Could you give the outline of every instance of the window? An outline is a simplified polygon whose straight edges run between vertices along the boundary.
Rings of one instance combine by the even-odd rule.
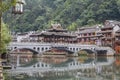
[[[36,48],[37,47],[33,47],[34,51]]]
[[[41,49],[38,47],[37,50],[38,51]]]
[[[17,49],[17,47],[14,47],[14,49]]]
[[[44,47],[42,47],[42,51],[44,51]]]
[[[75,48],[73,48],[73,51],[75,51]]]
[[[46,47],[45,49],[47,50],[49,48]]]
[[[38,67],[40,67],[38,63],[37,66]]]
[[[78,48],[76,48],[76,51],[78,51]]]
[[[42,67],[44,67],[44,64],[41,64]]]

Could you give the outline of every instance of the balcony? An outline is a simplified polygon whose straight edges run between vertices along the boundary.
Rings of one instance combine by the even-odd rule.
[[[99,33],[112,33],[113,30],[107,30],[106,31],[102,31]]]
[[[120,34],[115,34],[116,37],[120,37]]]

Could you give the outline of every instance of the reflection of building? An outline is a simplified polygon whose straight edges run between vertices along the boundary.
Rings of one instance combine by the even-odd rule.
[[[115,74],[117,78],[119,78],[118,80],[120,79],[120,61],[120,57],[116,57],[116,59],[114,65]]]
[[[63,58],[57,57],[51,57],[49,58],[40,58],[41,61],[49,64],[58,64],[63,63],[69,59],[66,57],[61,57]]]
[[[24,75],[22,76],[27,75],[28,78],[27,79],[30,77],[33,77],[39,79],[43,79],[43,80],[47,79],[51,80],[56,79],[54,80],[58,79],[62,79],[62,80],[66,79],[70,79],[79,80],[83,79],[87,80],[86,79],[90,80],[88,79],[95,80],[99,80],[99,78],[106,79],[106,80],[110,80],[115,79],[115,76],[112,75],[118,75],[118,71],[120,69],[115,69],[113,65],[114,58],[112,57],[108,57],[108,58],[106,57],[102,58],[100,57],[96,59],[88,57],[86,58],[80,58],[76,57],[78,58],[72,58],[61,60],[62,59],[52,58],[51,59],[45,58],[43,59],[37,58],[37,61],[33,63],[32,62],[34,61],[29,61],[25,67],[16,67],[16,68],[9,71],[9,73],[13,75],[15,78],[14,74],[17,75],[22,74]],[[82,61],[82,63],[80,59],[84,59]],[[116,72],[116,74],[113,73]],[[117,71],[113,71],[116,70],[117,70]]]
[[[22,75],[25,76],[27,76],[27,79],[32,79],[30,78],[34,79],[47,80],[47,79],[50,80],[55,80],[59,79],[64,80],[102,80],[100,79],[107,80],[120,80],[119,74],[119,70],[118,68],[120,67],[115,67],[111,64],[113,63],[106,65],[104,64],[100,66],[100,64],[98,67],[96,62],[96,66],[94,66],[90,68],[81,68],[80,70],[79,66],[74,65],[75,64],[77,64],[77,61],[73,61],[73,65],[73,66],[70,67],[74,69],[70,70],[69,71],[69,67],[65,68],[67,66],[64,66],[70,63],[71,65],[72,63],[71,61],[63,65],[62,64],[60,68],[60,66],[56,66],[59,68],[55,68],[55,66],[54,66],[49,69],[53,69],[50,71],[48,70],[44,71],[44,70],[49,68],[52,64],[48,63],[51,64],[47,67],[45,64],[44,66],[45,63],[42,63],[43,66],[38,65],[38,63],[39,63],[41,62],[36,63],[37,65],[32,69],[32,68],[28,71],[32,71],[28,73],[27,74],[27,70],[31,67],[29,66],[27,67],[23,73],[19,73],[21,74],[20,75],[24,74]],[[21,70],[20,72],[22,72],[21,68],[18,67],[17,69],[16,67],[15,71],[16,75],[19,75],[18,73],[17,73],[19,69]],[[103,60],[99,61],[98,62],[104,63],[104,60],[105,60],[106,63],[107,62],[106,59]],[[15,78],[14,71],[14,70],[12,70],[12,73]],[[82,64],[86,64],[84,63],[79,63]],[[90,63],[85,63],[87,64],[91,63],[89,62]],[[45,67],[47,68],[41,68],[44,67]],[[39,69],[36,71],[34,70]],[[64,70],[61,69],[64,68]],[[103,62],[100,62],[102,61],[103,61]],[[26,77],[22,77],[24,78]],[[11,75],[11,72],[10,73]],[[12,76],[11,77],[12,79]]]
[[[8,57],[11,63],[14,64],[26,64],[31,61],[32,57],[33,57],[33,53],[30,51],[25,49],[21,49],[17,50],[18,49],[15,50],[11,53],[10,53]],[[19,57],[19,61],[17,63],[17,61]]]

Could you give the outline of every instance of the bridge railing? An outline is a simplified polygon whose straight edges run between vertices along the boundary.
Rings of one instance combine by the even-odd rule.
[[[35,44],[40,45],[76,45],[89,46],[97,46],[93,44],[94,45],[90,44],[86,44],[76,43],[51,43],[39,42],[12,42],[7,46],[14,45],[37,45]]]

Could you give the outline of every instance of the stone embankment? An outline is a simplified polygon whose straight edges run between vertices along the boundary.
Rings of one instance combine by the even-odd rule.
[[[97,51],[101,51],[102,52],[98,52],[98,56],[100,54],[104,54],[104,53],[108,56],[114,56],[115,55],[115,51],[110,47],[105,47],[101,46],[103,47],[97,47],[96,49]]]

